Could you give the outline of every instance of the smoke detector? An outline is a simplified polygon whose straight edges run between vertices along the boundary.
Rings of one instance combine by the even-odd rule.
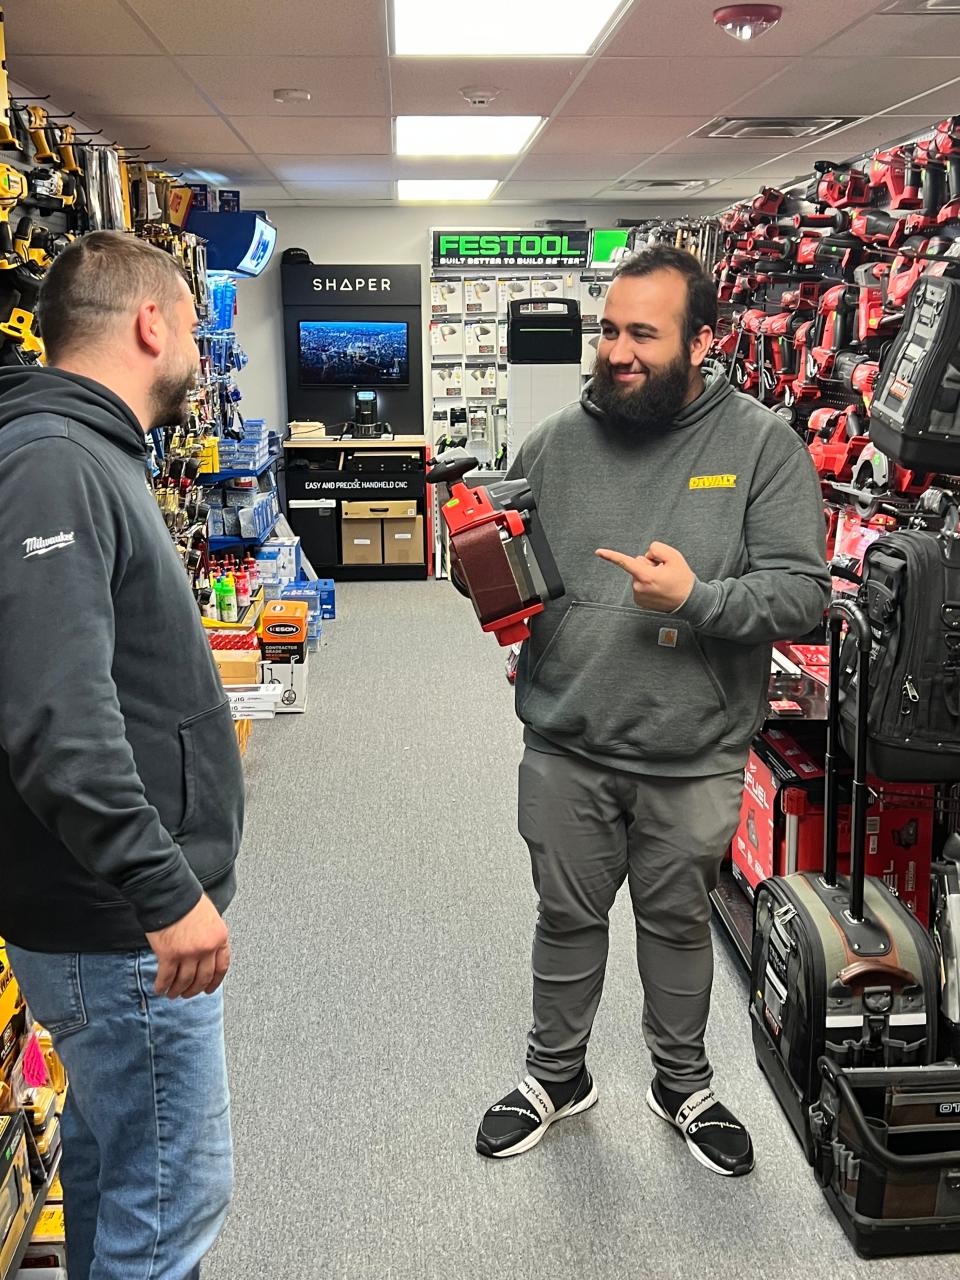
[[[497,88],[471,87],[465,87],[460,90],[461,95],[468,104],[475,108],[481,109],[490,105],[500,94],[501,90]]]
[[[736,4],[724,6],[715,10],[713,16],[714,22],[733,38],[745,42],[756,38],[770,30],[779,22],[782,16],[782,6],[774,4]]]
[[[305,89],[291,88],[278,88],[273,91],[273,95],[274,101],[284,104],[295,103],[303,103],[311,101],[311,92]]]

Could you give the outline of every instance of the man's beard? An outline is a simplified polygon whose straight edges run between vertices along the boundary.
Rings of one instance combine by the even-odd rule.
[[[199,374],[197,368],[191,368],[188,372],[175,375],[165,374],[158,377],[152,389],[152,414],[151,429],[168,426],[182,428],[187,426],[189,418],[188,392],[197,384]]]
[[[590,390],[590,399],[608,420],[623,428],[641,430],[662,430],[670,426],[682,409],[689,394],[692,365],[689,355],[685,349],[658,373],[648,372],[642,385],[636,389],[616,383],[610,361],[598,356],[595,363]]]

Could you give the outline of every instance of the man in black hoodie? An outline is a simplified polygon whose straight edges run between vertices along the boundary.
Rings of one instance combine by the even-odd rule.
[[[232,899],[243,808],[243,775],[230,710],[182,567],[151,491],[146,431],[185,419],[187,392],[198,376],[197,321],[191,293],[174,258],[127,235],[98,231],[70,245],[49,270],[41,292],[39,315],[51,368],[0,368],[0,606],[6,629],[5,658],[0,667],[0,797],[6,833],[0,923],[17,977],[34,1014],[50,1031],[71,1079],[63,1119],[63,1181],[70,1280],[182,1280],[196,1275],[225,1218],[232,1188],[232,1157],[220,987],[229,963],[228,931],[220,915]]]

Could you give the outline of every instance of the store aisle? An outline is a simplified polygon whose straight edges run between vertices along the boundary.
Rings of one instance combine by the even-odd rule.
[[[529,953],[535,906],[525,849],[515,830],[516,767],[521,745],[499,649],[478,631],[470,610],[446,583],[338,585],[338,618],[314,666],[309,714],[256,726],[248,766],[248,819],[238,899],[231,913],[235,959],[226,997],[238,1170],[235,1206],[220,1245],[204,1271],[207,1280],[263,1275],[271,1280],[615,1280],[630,1277],[904,1277],[954,1276],[956,1259],[938,1258],[868,1264],[857,1260],[824,1203],[792,1135],[754,1065],[745,1006],[745,977],[720,943],[709,1047],[725,1099],[752,1128],[759,1162],[753,1176],[728,1183],[700,1167],[642,1101],[651,1074],[640,1031],[641,1004],[626,896],[616,904],[607,986],[589,1058],[601,1099],[591,1113],[558,1126],[533,1153],[503,1163],[483,1160],[472,1149],[478,1118],[519,1077],[530,1005]]]

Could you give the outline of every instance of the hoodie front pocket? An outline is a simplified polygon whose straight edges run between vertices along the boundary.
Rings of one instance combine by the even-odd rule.
[[[174,835],[178,842],[191,850],[191,864],[200,879],[219,870],[236,848],[244,787],[242,771],[229,702],[225,702],[181,723],[179,730],[182,747],[186,803],[183,822]]]
[[[534,666],[517,709],[522,719],[545,737],[594,754],[632,758],[664,759],[693,757],[723,739],[728,719],[726,697],[690,625],[669,615],[628,607],[573,601]]]

